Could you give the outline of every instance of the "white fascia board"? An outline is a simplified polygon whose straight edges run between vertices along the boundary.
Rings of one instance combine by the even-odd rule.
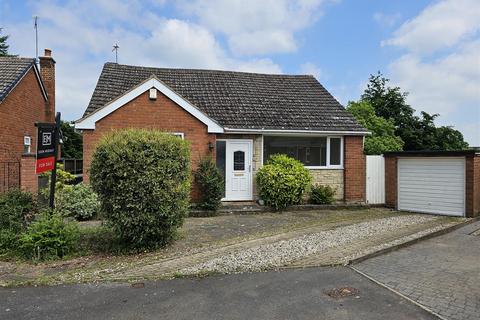
[[[308,130],[290,130],[284,129],[286,130],[278,129],[240,129],[230,128],[224,127],[225,133],[233,133],[231,134],[238,133],[238,134],[245,133],[252,133],[268,135],[268,134],[277,135],[337,135],[354,135],[361,136],[370,135],[372,132],[362,131],[363,132],[355,131],[330,131]]]
[[[179,95],[162,82],[153,77],[148,80],[98,110],[87,116],[79,120],[75,124],[75,128],[80,129],[95,129],[95,123],[134,99],[152,88],[156,88],[158,90],[174,102],[207,126],[209,133],[223,133],[224,131],[220,125],[206,115],[188,101]]]

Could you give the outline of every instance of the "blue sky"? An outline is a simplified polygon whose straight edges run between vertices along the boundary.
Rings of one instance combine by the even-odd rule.
[[[480,145],[480,1],[476,0],[265,0],[201,0],[183,1],[155,0],[133,1],[106,0],[88,1],[73,0],[57,1],[30,1],[0,0],[0,26],[10,36],[11,52],[23,56],[34,56],[35,48],[32,16],[39,15],[39,48],[52,48],[57,64],[57,108],[66,120],[74,120],[80,117],[89,101],[103,64],[114,59],[112,44],[119,43],[119,63],[149,66],[203,68],[275,73],[312,74],[344,105],[350,100],[358,99],[366,84],[369,74],[381,71],[395,84],[410,93],[408,100],[415,109],[441,114],[436,124],[452,125],[462,132],[471,145]]]

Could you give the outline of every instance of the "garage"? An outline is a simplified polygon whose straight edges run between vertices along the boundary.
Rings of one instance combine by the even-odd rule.
[[[386,204],[398,210],[441,215],[474,217],[480,215],[480,152],[473,150],[451,151],[394,152],[385,154],[385,182]]]
[[[464,216],[465,212],[465,158],[398,158],[398,210],[450,215],[455,216]]]

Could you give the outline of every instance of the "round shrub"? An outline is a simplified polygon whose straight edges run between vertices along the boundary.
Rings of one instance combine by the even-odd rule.
[[[336,192],[336,190],[330,186],[326,185],[315,185],[311,187],[310,196],[310,202],[314,204],[332,204],[334,201],[334,196]]]
[[[73,217],[78,220],[89,220],[96,216],[99,209],[99,203],[97,195],[89,185],[82,183],[75,185],[66,185],[55,193],[56,203],[56,209],[64,216]]]
[[[101,139],[93,156],[90,175],[92,187],[99,197],[102,215],[125,242],[127,246],[138,248],[148,248],[166,244],[171,241],[175,234],[177,228],[181,226],[188,213],[190,186],[190,159],[189,146],[187,142],[175,136],[157,131],[138,129],[115,131]]]
[[[286,155],[278,154],[271,157],[264,166],[260,168],[256,176],[257,184],[258,185],[260,198],[264,200],[265,204],[277,210],[282,210],[288,206],[300,203],[311,182],[312,178],[309,172],[300,161],[294,159]]]
[[[223,177],[220,172],[211,158],[205,158],[200,160],[199,165],[195,173],[195,180],[199,188],[201,198],[198,207],[205,210],[217,210],[221,203],[221,199],[223,195],[224,191],[224,181]]]
[[[36,260],[45,260],[61,258],[68,254],[74,252],[77,246],[79,237],[79,230],[77,224],[73,222],[65,223],[61,215],[57,213],[52,213],[47,211],[39,215],[37,220],[30,224],[25,232],[20,235],[19,240],[19,248],[26,258]]]

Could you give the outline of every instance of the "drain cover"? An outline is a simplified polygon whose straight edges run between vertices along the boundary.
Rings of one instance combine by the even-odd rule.
[[[335,288],[327,291],[326,290],[325,294],[333,298],[342,298],[359,294],[359,290],[355,288],[346,286],[346,287]]]

